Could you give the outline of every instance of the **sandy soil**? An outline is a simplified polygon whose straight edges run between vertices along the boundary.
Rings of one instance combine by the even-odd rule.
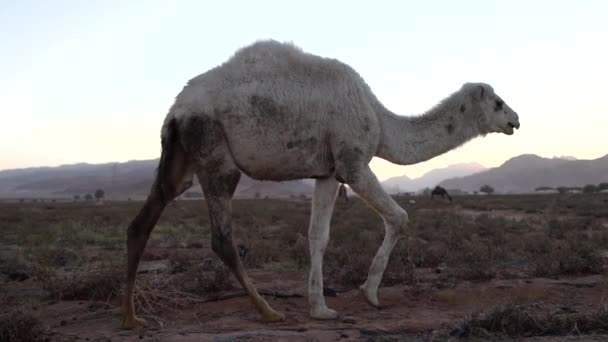
[[[253,272],[252,276],[260,288],[298,296],[290,298],[267,297],[272,306],[286,315],[286,321],[277,323],[261,322],[247,297],[239,297],[189,306],[179,310],[168,310],[157,316],[142,315],[148,322],[148,327],[132,330],[121,330],[117,301],[107,306],[103,304],[83,301],[66,301],[49,304],[39,308],[44,323],[49,325],[54,333],[53,340],[80,341],[269,341],[279,340],[300,341],[342,341],[355,340],[378,341],[430,341],[459,340],[449,334],[457,334],[460,324],[471,315],[503,303],[529,304],[545,312],[564,310],[584,313],[597,310],[597,305],[608,297],[608,278],[600,275],[576,278],[496,280],[482,283],[463,282],[452,288],[436,288],[422,282],[415,286],[381,287],[380,298],[384,305],[380,310],[369,306],[357,290],[352,290],[327,298],[328,305],[341,313],[340,319],[333,321],[317,321],[309,319],[305,288],[306,274],[302,272],[276,273]],[[559,341],[564,340],[601,340],[607,336],[578,336],[574,330],[571,336],[537,338],[533,340]]]

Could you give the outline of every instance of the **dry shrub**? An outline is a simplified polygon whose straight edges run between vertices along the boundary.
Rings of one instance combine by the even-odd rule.
[[[512,337],[524,337],[554,335],[567,335],[573,333],[603,333],[608,332],[608,307],[604,306],[594,313],[588,314],[568,314],[561,312],[556,312],[542,316],[536,315],[526,306],[510,304],[499,306],[487,315],[476,315],[460,327],[454,330],[452,334],[456,333],[462,338],[470,335],[488,338],[491,334],[506,335]]]
[[[559,265],[558,272],[561,274],[597,274],[601,272],[603,267],[603,261],[599,253],[598,249],[588,242],[576,239],[574,240],[569,240],[565,247],[561,250],[557,250],[559,261]]]
[[[48,331],[38,319],[29,312],[18,310],[13,310],[0,315],[0,341],[13,342],[25,341],[32,342],[51,341],[48,335]]]
[[[446,243],[442,241],[426,241],[418,239],[409,243],[410,249],[411,259],[416,267],[431,268],[435,268],[444,263],[449,255],[449,251]]]
[[[448,210],[445,211],[425,211],[418,213],[412,221],[413,227],[413,237],[410,244],[411,248],[411,259],[416,266],[434,268],[444,264],[448,265],[450,274],[459,279],[474,281],[487,281],[495,276],[494,264],[500,249],[494,246],[494,241],[504,240],[504,219],[495,219],[486,214],[474,218],[461,215],[456,211]]]
[[[196,263],[196,261],[191,254],[187,253],[179,252],[175,252],[170,255],[169,260],[169,269],[171,274],[182,273],[186,272],[193,268]]]
[[[461,250],[455,251],[448,258],[448,265],[454,270],[453,275],[460,279],[472,281],[486,281],[491,279],[495,276],[494,263],[494,259],[492,256],[492,251],[490,246],[486,245],[479,241],[466,244]]]
[[[287,257],[286,252],[284,249],[277,245],[278,242],[275,237],[266,237],[268,238],[254,239],[249,239],[242,244],[246,253],[242,258],[243,262],[247,267],[254,268],[261,267],[269,263],[278,262]]]
[[[202,265],[195,267],[190,271],[195,280],[194,283],[195,287],[190,289],[190,291],[196,294],[203,294],[231,290],[233,286],[231,279],[231,271],[226,267],[222,261],[217,258],[208,258],[203,261]]]
[[[533,275],[541,277],[547,277],[561,275],[573,275],[596,274],[601,273],[604,265],[604,261],[601,256],[597,247],[589,241],[578,237],[572,237],[567,240],[553,240],[546,238],[530,242],[528,248],[529,258],[531,261],[531,270]]]
[[[416,282],[415,271],[415,265],[408,252],[406,240],[402,239],[398,243],[390,257],[381,284],[385,286],[391,286],[401,284],[412,284]],[[371,265],[371,260],[368,261]]]
[[[310,262],[309,247],[309,243],[307,238],[301,234],[297,234],[297,237],[291,248],[289,250],[289,257],[294,260],[296,265],[298,269],[304,269],[309,267]]]
[[[380,245],[380,233],[369,230],[358,230],[343,226],[338,226],[334,231],[325,253],[324,260],[324,268],[330,279],[341,286],[351,288],[355,288],[361,285],[366,279],[369,267],[377,249]]]
[[[124,277],[124,266],[113,263],[106,263],[84,271],[74,271],[68,274],[62,275],[48,269],[42,270],[38,272],[38,278],[42,281],[44,289],[48,291],[52,297],[58,300],[102,300],[106,301],[119,295]]]
[[[43,265],[51,267],[60,267],[73,266],[77,265],[81,263],[81,258],[79,254],[72,249],[63,247],[51,246],[42,246],[32,250],[32,255],[33,257],[39,265]]]
[[[341,286],[348,288],[355,288],[361,285],[366,280],[370,264],[373,256],[362,254],[357,251],[347,250],[343,248],[335,251],[335,255],[333,257],[331,252],[326,259],[338,261],[338,263],[330,262],[327,268],[331,279]],[[342,267],[337,267],[337,264],[342,264]]]
[[[183,291],[199,295],[233,289],[231,272],[217,256],[208,256],[204,258],[198,258],[194,259],[191,255],[183,253],[176,253],[171,257],[169,266],[171,274],[177,274],[179,280],[173,286]]]
[[[510,305],[499,306],[486,316],[479,315],[467,322],[468,327],[477,335],[482,335],[482,333],[496,333],[503,334],[514,337],[517,336],[534,336],[541,335],[544,330],[540,323],[527,312],[523,306],[508,304]]]
[[[9,281],[22,281],[27,279],[31,277],[33,270],[32,265],[26,261],[24,257],[20,253],[16,253],[5,258],[0,259],[0,274],[5,275]]]

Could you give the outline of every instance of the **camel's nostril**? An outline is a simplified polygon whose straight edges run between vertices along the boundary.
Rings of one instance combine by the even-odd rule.
[[[514,124],[512,122],[508,122],[508,125],[509,127],[519,129],[520,125],[519,122],[518,122]]]

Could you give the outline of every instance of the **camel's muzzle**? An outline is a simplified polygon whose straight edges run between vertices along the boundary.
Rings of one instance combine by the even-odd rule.
[[[513,129],[513,128],[518,129],[519,129],[520,125],[519,122],[516,122],[515,124],[511,122],[508,122],[508,126]]]

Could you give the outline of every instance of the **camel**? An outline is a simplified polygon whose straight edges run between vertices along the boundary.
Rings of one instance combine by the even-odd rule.
[[[446,198],[450,201],[448,202],[452,202],[452,199],[447,190],[442,187],[438,186],[437,186],[432,190],[431,195],[431,199],[432,199],[436,196],[438,196],[445,199]]]
[[[490,84],[468,83],[427,112],[418,116],[398,116],[384,107],[356,71],[340,61],[310,54],[291,44],[272,41],[259,41],[238,51],[226,62],[190,80],[177,96],[164,121],[161,131],[162,150],[156,176],[148,197],[127,230],[127,271],[123,305],[123,327],[130,328],[144,324],[136,315],[133,300],[136,274],[139,261],[151,232],[166,205],[191,186],[194,175],[198,178],[205,196],[212,232],[212,249],[231,270],[250,298],[264,321],[284,320],[284,315],[276,311],[259,294],[244,268],[233,240],[231,220],[231,200],[242,173],[259,180],[283,181],[310,178],[316,179],[308,234],[311,263],[308,284],[309,315],[314,319],[337,319],[338,313],[327,306],[323,294],[322,262],[329,237],[330,221],[340,183],[345,183],[384,219],[385,237],[372,261],[366,281],[359,287],[368,303],[379,308],[378,289],[392,249],[407,230],[409,215],[385,192],[368,164],[374,155],[400,165],[416,164],[442,154],[476,137],[495,132],[511,135],[520,126],[518,115],[496,94]]]

